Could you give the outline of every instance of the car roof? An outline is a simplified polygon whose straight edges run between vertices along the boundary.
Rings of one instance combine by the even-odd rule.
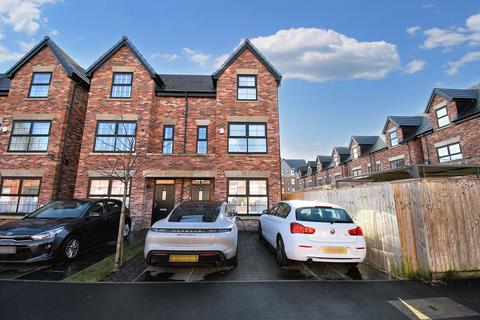
[[[331,203],[318,201],[316,200],[289,200],[287,201],[282,201],[280,202],[286,203],[294,207],[299,207],[318,206],[323,206],[328,207],[339,208],[343,209],[342,207]]]

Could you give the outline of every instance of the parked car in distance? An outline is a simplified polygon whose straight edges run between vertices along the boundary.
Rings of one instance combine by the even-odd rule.
[[[78,255],[79,251],[110,240],[117,236],[118,232],[122,202],[114,199],[89,199],[85,200],[72,200],[51,202],[19,220],[0,225],[0,262],[29,263],[55,259],[72,260]],[[125,238],[129,235],[131,228],[131,220],[127,212],[123,234]]]
[[[237,262],[237,251],[238,231],[234,211],[223,201],[184,201],[174,208],[167,217],[153,224],[147,235],[145,243],[144,256],[148,265],[180,265],[203,264],[220,264],[236,266]]]
[[[281,202],[275,205],[269,210],[265,210],[259,219],[258,237],[266,240],[276,251],[277,262],[281,265],[285,265],[291,260],[313,262],[325,262],[358,263],[364,261],[366,253],[366,246],[362,230],[351,218],[344,209],[333,204],[310,201],[293,200]]]

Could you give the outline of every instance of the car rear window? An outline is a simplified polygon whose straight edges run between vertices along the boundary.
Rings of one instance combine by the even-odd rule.
[[[346,211],[342,209],[338,208],[324,207],[304,207],[296,209],[296,220],[299,221],[320,222],[335,223],[353,223],[353,221]]]
[[[171,222],[215,222],[217,219],[220,212],[222,202],[212,201],[200,201],[198,202],[185,202],[176,207],[172,212],[168,221]]]

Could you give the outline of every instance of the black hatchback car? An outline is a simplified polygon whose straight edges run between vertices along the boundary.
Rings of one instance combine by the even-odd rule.
[[[88,199],[80,200],[56,201],[40,208],[20,220],[0,225],[0,262],[30,263],[55,259],[69,260],[73,259],[78,255],[79,251],[110,240],[116,237],[118,232],[122,202],[114,199]],[[131,220],[127,212],[123,234],[127,238],[131,229]]]

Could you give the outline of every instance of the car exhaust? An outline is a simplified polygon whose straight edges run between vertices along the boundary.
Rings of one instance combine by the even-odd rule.
[[[306,263],[308,264],[312,264],[313,262],[314,261],[310,258],[308,259],[307,259]]]

